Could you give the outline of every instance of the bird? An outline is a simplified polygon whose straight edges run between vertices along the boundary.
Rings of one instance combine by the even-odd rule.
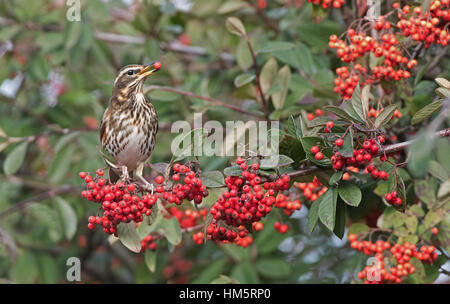
[[[103,115],[100,128],[100,139],[102,148],[115,159],[116,164],[112,164],[107,161],[111,168],[109,177],[110,181],[116,180],[120,177],[124,180],[129,180],[131,171],[136,170],[136,177],[153,191],[153,185],[148,182],[143,176],[143,171],[145,163],[152,153],[155,145],[156,135],[158,131],[158,118],[154,106],[144,94],[143,87],[146,78],[155,72],[160,70],[162,64],[158,61],[153,61],[146,65],[134,64],[126,66],[120,69],[115,79],[110,100],[108,105]]]

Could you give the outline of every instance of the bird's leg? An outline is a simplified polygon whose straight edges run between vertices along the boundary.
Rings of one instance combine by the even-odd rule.
[[[136,172],[136,177],[144,184],[144,188],[147,190],[151,190],[150,191],[153,196],[154,190],[154,185],[150,183],[143,177],[143,173],[144,165],[146,163],[142,163],[137,167]]]
[[[128,168],[126,166],[122,166],[121,169],[122,169],[122,173],[121,178],[125,181],[129,181],[130,177],[128,172]]]

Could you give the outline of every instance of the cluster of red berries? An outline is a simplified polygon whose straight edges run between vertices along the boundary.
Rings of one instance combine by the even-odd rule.
[[[198,232],[193,234],[192,237],[192,238],[197,245],[199,245],[203,244],[204,237],[204,233],[200,231]]]
[[[282,234],[284,234],[289,230],[289,226],[286,224],[282,224],[278,221],[274,223],[274,229],[278,231]]]
[[[316,109],[313,115],[313,113],[309,113],[307,114],[307,118],[310,122],[311,121],[315,118],[315,116],[319,117],[323,115],[323,111],[320,109]]]
[[[208,240],[232,242],[238,238],[242,239],[247,236],[248,231],[244,226],[245,224],[257,222],[271,212],[273,206],[276,202],[276,194],[280,191],[288,190],[290,178],[286,175],[272,182],[266,182],[262,184],[261,177],[258,176],[259,166],[258,161],[249,166],[240,156],[236,161],[242,171],[241,176],[229,176],[225,178],[225,183],[228,189],[220,195],[210,210],[213,220],[207,228]]]
[[[152,251],[156,251],[157,247],[157,245],[155,237],[152,235],[148,235],[142,240],[141,241],[141,252],[145,252],[148,249]]]
[[[172,181],[175,183],[170,190],[166,190],[162,183],[164,182],[164,178],[161,176],[156,177],[156,183],[160,185],[156,187],[156,192],[162,193],[162,199],[170,203],[174,203],[178,205],[182,203],[184,199],[192,201],[193,200],[196,204],[200,204],[204,197],[208,196],[208,191],[206,187],[202,183],[201,179],[196,177],[194,172],[187,166],[176,163],[173,167],[173,169],[176,173],[171,176]],[[178,183],[181,179],[184,183]]]
[[[386,201],[390,204],[396,207],[398,207],[402,205],[402,199],[397,196],[397,192],[395,191],[391,192],[393,193],[387,193],[385,196]]]
[[[377,170],[372,163],[372,157],[377,155],[379,151],[379,147],[376,140],[374,139],[366,140],[364,141],[360,149],[353,149],[353,157],[343,157],[337,150],[334,154],[330,159],[333,167],[336,170],[342,170],[346,166],[356,167],[357,168],[363,165],[368,165],[365,169],[365,173],[370,174],[373,179],[381,179],[386,180],[390,177],[386,172],[381,170]],[[339,137],[335,142],[336,147],[340,148],[343,144],[343,140]],[[383,144],[385,140],[384,136],[380,135],[377,139],[379,144]],[[385,160],[384,155],[382,160]]]
[[[349,234],[348,239],[352,248],[362,252],[366,255],[373,255],[377,261],[374,265],[367,265],[362,271],[358,273],[358,277],[367,284],[400,283],[409,275],[415,272],[415,268],[410,263],[412,256],[425,263],[433,263],[438,256],[434,246],[421,246],[419,251],[417,250],[417,246],[408,242],[403,245],[395,244],[393,246],[388,242],[379,240],[374,243],[367,241],[358,241],[356,234]],[[395,258],[396,265],[394,267],[386,268],[387,264],[385,260],[389,255]]]
[[[169,214],[177,219],[182,229],[188,229],[200,224],[200,219],[205,220],[208,210],[205,208],[203,208],[198,211],[190,210],[192,209],[181,210],[174,206],[166,209]],[[203,232],[200,231],[193,234],[192,237],[194,241],[197,245],[201,245],[203,242],[204,236]]]
[[[308,183],[298,183],[298,188],[303,191],[303,196],[304,194],[305,198],[311,201],[314,201],[329,189],[321,183],[317,178],[318,177],[314,176],[313,181]]]
[[[376,118],[383,109],[382,107],[378,112],[376,109],[372,108],[370,108],[368,112],[368,117],[371,117]],[[391,120],[395,118],[401,118],[402,116],[401,112],[397,109],[394,112],[392,118],[391,116]]]
[[[208,212],[206,208],[203,208],[198,211],[192,210],[191,209],[181,210],[174,206],[173,206],[166,209],[170,215],[171,216],[176,218],[179,223],[181,228],[184,229],[193,227],[199,224],[199,220],[201,219],[205,220],[207,213]]]
[[[157,199],[156,195],[147,194],[140,197],[136,194],[136,187],[133,183],[127,184],[123,182],[119,182],[113,185],[108,185],[107,180],[103,177],[105,172],[101,169],[97,169],[95,178],[85,172],[80,172],[79,176],[82,178],[87,185],[87,190],[82,191],[82,196],[87,199],[101,204],[101,206],[104,211],[102,217],[98,216],[90,216],[88,220],[89,221],[88,228],[93,230],[96,224],[103,226],[104,232],[108,234],[113,234],[117,236],[117,225],[122,222],[131,222],[140,223],[143,219],[143,215],[149,215],[152,213],[151,208]]]
[[[361,82],[361,85],[371,84],[380,80],[399,80],[403,78],[409,78],[411,75],[409,71],[398,67],[402,64],[406,68],[411,68],[418,64],[416,60],[408,60],[397,46],[399,42],[394,34],[383,34],[379,41],[363,32],[357,32],[353,29],[349,29],[347,33],[350,43],[348,44],[334,35],[330,36],[329,48],[337,48],[337,55],[343,62],[348,63],[354,62],[359,58],[371,53],[378,58],[383,57],[382,65],[373,67],[370,74],[361,64],[355,64],[354,69],[350,72],[347,66],[341,67],[336,70],[338,76],[335,80],[335,92],[341,94],[346,99],[350,99],[357,84]],[[382,28],[387,28],[384,24]]]
[[[405,37],[409,37],[418,42],[424,42],[424,47],[427,48],[434,43],[444,46],[448,44],[449,35],[446,26],[450,20],[450,11],[449,13],[450,4],[450,0],[435,0],[431,1],[429,10],[424,11],[418,6],[413,8],[408,5],[406,5],[400,8],[400,4],[398,2],[394,3],[394,8],[399,9],[397,26]]]
[[[322,160],[324,156],[322,152],[320,152],[320,150],[318,146],[312,146],[310,150],[312,154],[313,154],[315,159],[320,160]]]
[[[335,8],[339,8],[345,4],[345,0],[308,0],[308,2],[312,2],[315,5],[320,5],[325,9],[330,8],[328,7],[332,6]]]
[[[296,210],[300,210],[302,206],[300,200],[291,200],[290,197],[279,193],[276,197],[275,206],[274,204],[275,207],[283,209],[283,211],[287,216],[291,216]]]

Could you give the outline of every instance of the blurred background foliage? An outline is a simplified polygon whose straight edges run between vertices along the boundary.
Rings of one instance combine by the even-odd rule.
[[[93,171],[104,166],[99,149],[98,127],[101,117],[110,97],[114,78],[119,68],[127,64],[161,60],[163,69],[147,80],[147,85],[154,86],[148,95],[156,108],[161,123],[155,150],[150,160],[153,164],[170,160],[170,124],[178,120],[193,121],[193,112],[202,112],[205,119],[222,121],[255,118],[210,103],[204,100],[160,89],[156,86],[170,87],[223,101],[238,106],[246,111],[261,115],[252,79],[252,58],[244,39],[229,33],[225,26],[225,19],[231,15],[239,17],[244,23],[251,42],[258,55],[256,59],[260,68],[271,59],[275,62],[275,72],[287,64],[291,72],[290,82],[272,83],[271,92],[280,93],[286,85],[286,95],[272,110],[270,118],[276,120],[313,110],[340,99],[333,91],[334,70],[341,64],[328,47],[328,39],[331,34],[341,34],[357,12],[351,5],[323,12],[305,1],[291,0],[269,1],[266,10],[256,10],[251,1],[189,0],[168,1],[162,0],[104,0],[81,0],[81,22],[67,22],[68,7],[65,0],[2,0],[0,6],[0,129],[5,136],[0,139],[2,172],[0,178],[0,280],[6,282],[29,283],[66,283],[67,258],[73,256],[81,258],[84,282],[123,282],[154,283],[175,282],[208,283],[224,274],[242,283],[348,283],[365,264],[364,255],[351,251],[345,240],[340,240],[321,226],[311,234],[307,228],[307,209],[303,209],[292,216],[290,232],[285,236],[272,229],[276,216],[267,219],[265,230],[256,233],[255,241],[248,249],[227,244],[219,246],[211,242],[198,247],[188,235],[184,235],[183,243],[168,254],[167,246],[161,242],[154,274],[149,271],[141,254],[134,254],[118,243],[110,244],[106,235],[100,230],[87,230],[87,215],[97,213],[97,207],[80,199],[81,182],[76,174],[80,171]],[[419,61],[418,76],[409,83],[414,93],[408,110],[413,113],[432,101],[434,87],[433,78],[449,70],[449,56],[442,57],[440,63],[429,70],[423,68],[432,61],[439,50],[431,49]],[[203,170],[222,169],[229,163],[228,158],[200,158]],[[370,220],[372,209],[380,200],[369,202],[353,216]]]

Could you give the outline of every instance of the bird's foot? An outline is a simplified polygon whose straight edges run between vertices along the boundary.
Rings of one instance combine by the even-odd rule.
[[[128,172],[128,168],[125,166],[123,166],[121,167],[122,171],[121,178],[124,182],[128,182],[130,181],[130,177]]]
[[[155,188],[153,184],[148,182],[143,176],[137,176],[138,178],[142,183],[141,185],[144,190],[151,193],[153,196]]]

